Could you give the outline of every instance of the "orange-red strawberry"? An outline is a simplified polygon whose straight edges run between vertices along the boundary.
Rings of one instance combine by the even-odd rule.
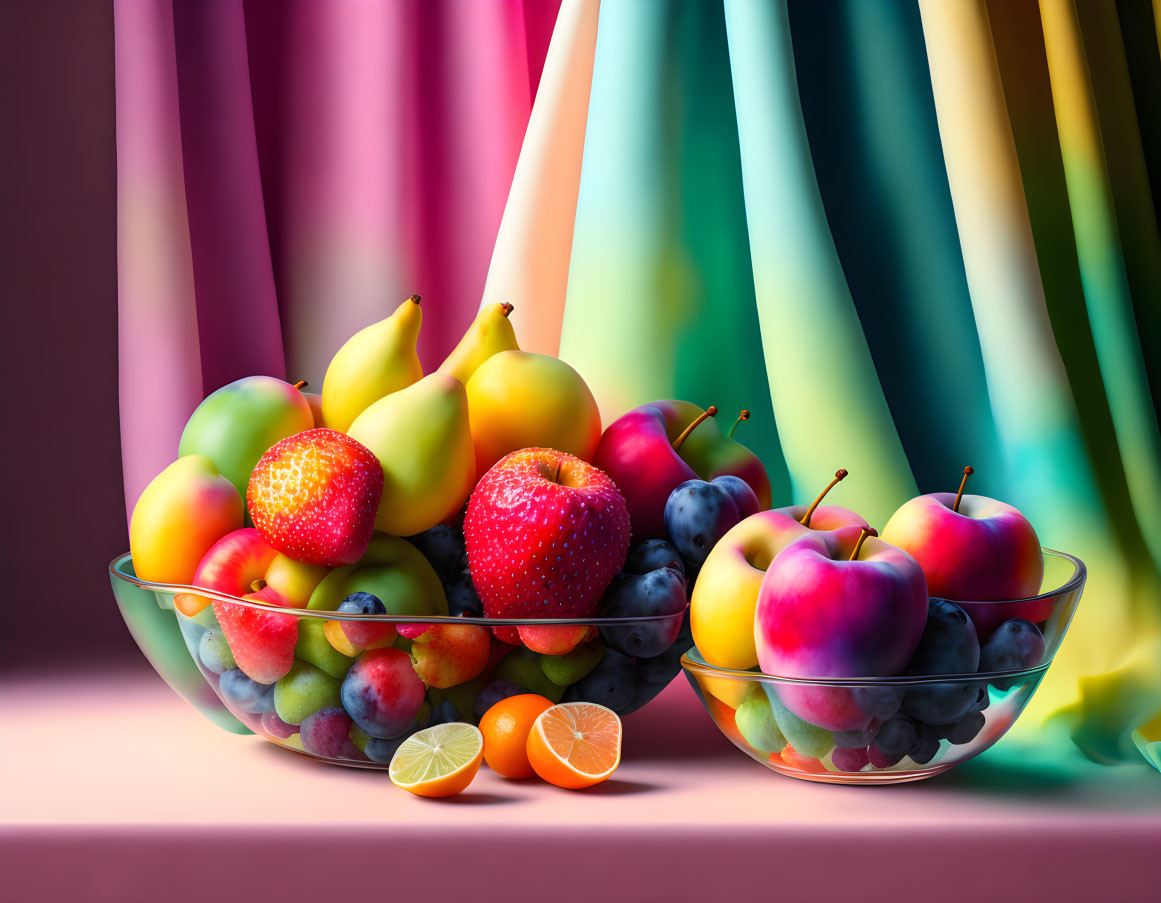
[[[550,449],[533,448],[511,453],[486,472],[473,492],[466,511],[464,532],[471,576],[487,617],[585,617],[593,614],[605,589],[624,565],[630,538],[629,514],[623,497],[613,481],[597,468],[572,455]],[[520,643],[515,628],[498,627],[493,631],[507,642]]]
[[[340,432],[322,428],[305,431],[281,440],[265,453],[252,473],[247,492],[247,505],[255,526],[266,541],[283,554],[303,563],[336,566],[354,563],[364,554],[371,537],[384,479],[382,467],[375,455],[359,442]]]

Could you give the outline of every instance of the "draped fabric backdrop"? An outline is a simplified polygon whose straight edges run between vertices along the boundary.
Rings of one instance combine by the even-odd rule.
[[[893,0],[693,0],[647,3],[588,0],[218,0],[116,0],[116,37],[122,438],[127,505],[174,456],[182,424],[205,393],[250,373],[320,381],[339,344],[415,291],[425,296],[420,358],[432,369],[453,346],[483,301],[509,300],[522,348],[561,355],[585,375],[608,422],[631,406],[665,396],[755,413],[740,435],[768,464],[777,504],[806,501],[839,465],[852,472],[835,497],[881,527],[895,507],[917,492],[954,489],[964,463],[977,467],[971,490],[1013,502],[1030,516],[1045,545],[1077,553],[1090,567],[1089,585],[1073,628],[1022,726],[1048,723],[1100,762],[1135,758],[1130,732],[1161,708],[1161,450],[1155,399],[1161,399],[1161,61],[1158,12],[1145,0]]]

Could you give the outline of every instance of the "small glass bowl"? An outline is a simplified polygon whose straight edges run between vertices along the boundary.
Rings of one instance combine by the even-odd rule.
[[[967,610],[975,623],[994,626],[1016,616],[1036,622],[1045,638],[1045,653],[1038,666],[1019,671],[891,677],[803,679],[723,668],[707,663],[695,647],[680,659],[687,677],[715,724],[739,749],[776,772],[804,780],[845,784],[881,784],[919,780],[937,775],[991,747],[1012,726],[1038,687],[1064,637],[1083,592],[1087,569],[1079,558],[1043,548],[1045,574],[1042,586],[1051,588],[1032,598],[992,602],[954,602]],[[810,723],[791,711],[849,711],[852,704],[872,719],[866,730],[834,732]],[[899,710],[908,715],[915,738],[904,753],[899,750],[910,734],[897,723],[881,736],[878,729]],[[952,724],[933,724],[930,712],[963,711]]]
[[[447,720],[477,722],[486,704],[499,689],[484,690],[499,680],[558,701],[596,701],[623,715],[646,705],[681,671],[680,655],[692,646],[687,613],[641,618],[509,619],[456,616],[366,615],[281,607],[196,587],[147,582],[135,576],[130,555],[124,554],[109,564],[109,575],[119,609],[135,641],[160,676],[180,695],[216,724],[237,733],[256,733],[277,745],[339,765],[387,769],[391,750],[417,729]],[[327,637],[327,622],[336,622],[330,629],[352,626],[376,629],[406,625],[471,625],[481,628],[474,636],[477,643],[487,642],[489,663],[482,673],[452,686],[427,686],[414,721],[402,731],[377,730],[395,737],[370,736],[353,720],[345,738],[334,736],[333,729],[352,714],[345,712],[341,687],[351,667],[374,649],[360,649],[345,657]],[[292,673],[269,684],[258,684],[236,664],[246,653],[226,638],[217,616],[248,611],[254,616],[296,636]],[[581,664],[498,639],[495,627],[536,628],[537,638],[526,641],[542,648],[555,629],[575,635],[585,627],[579,648],[590,652]],[[321,709],[335,709],[328,715],[326,743],[301,737],[301,723]],[[186,592],[213,601],[193,617],[184,615],[173,599]],[[412,643],[396,633],[389,647],[410,653]],[[570,683],[558,682],[586,667],[590,669]]]

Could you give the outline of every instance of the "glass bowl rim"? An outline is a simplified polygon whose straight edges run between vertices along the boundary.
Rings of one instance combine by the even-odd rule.
[[[1007,679],[1042,675],[1052,663],[1051,659],[1033,668],[1007,671],[910,675],[833,677],[824,678],[793,677],[757,671],[744,671],[713,665],[703,659],[695,646],[682,655],[680,662],[683,669],[689,673],[711,678],[772,684],[792,684],[809,686],[840,687],[891,686],[903,688],[921,685],[960,683],[988,682],[994,679]]]
[[[450,615],[405,615],[349,613],[330,610],[283,607],[265,602],[248,600],[203,587],[147,581],[122,569],[131,561],[131,553],[124,553],[111,560],[108,569],[110,576],[140,588],[171,595],[187,593],[275,614],[323,620],[360,621],[397,624],[442,624],[447,623],[477,625],[487,627],[512,626],[624,626],[638,624],[667,623],[684,616],[686,609],[671,614],[627,617],[535,618],[496,618]]]

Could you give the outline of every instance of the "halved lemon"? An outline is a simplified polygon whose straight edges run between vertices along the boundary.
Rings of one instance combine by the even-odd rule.
[[[579,789],[597,784],[607,779],[619,765],[622,739],[622,727],[619,717],[611,710],[595,703],[573,702],[556,705],[544,711],[535,721],[527,741],[528,758],[535,772],[547,782],[569,789]]]
[[[464,723],[447,723],[433,726],[419,731],[404,741],[394,754],[389,766],[389,778],[399,787],[417,795],[435,798],[452,796],[464,790],[476,776],[483,756],[483,736],[477,727]]]

